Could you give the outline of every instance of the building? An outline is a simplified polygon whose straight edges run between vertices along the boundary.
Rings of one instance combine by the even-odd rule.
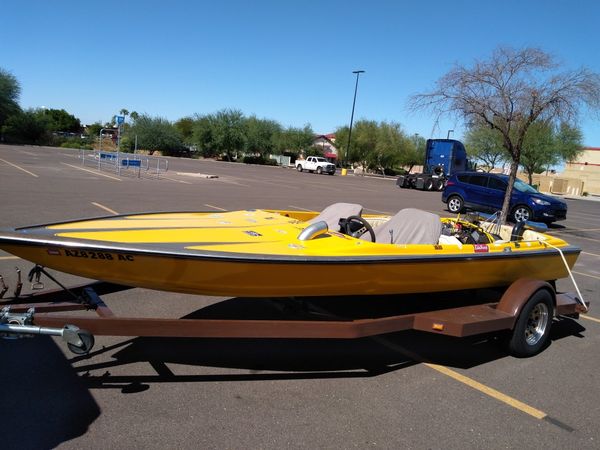
[[[582,192],[595,195],[600,195],[600,147],[586,147],[576,160],[566,164],[564,172],[560,176],[565,178],[578,179],[583,183]]]
[[[323,156],[331,162],[336,163],[338,158],[338,150],[335,144],[335,134],[331,133],[330,134],[320,135],[315,136],[313,142],[313,146],[322,149]]]

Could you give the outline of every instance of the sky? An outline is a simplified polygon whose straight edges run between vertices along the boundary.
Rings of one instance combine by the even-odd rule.
[[[432,91],[436,81],[458,64],[469,66],[477,59],[487,59],[498,46],[537,47],[553,55],[565,71],[585,67],[600,74],[600,40],[597,29],[600,19],[600,2],[596,0],[408,1],[312,1],[181,1],[130,0],[121,2],[22,0],[5,2],[1,9],[0,67],[12,73],[21,84],[21,108],[63,108],[86,124],[108,121],[123,108],[175,121],[186,116],[210,114],[226,108],[239,109],[245,114],[278,121],[284,126],[302,127],[308,123],[318,135],[333,132],[337,127],[349,125],[356,79],[353,70],[364,70],[359,79],[354,119],[398,122],[409,135],[463,138],[463,123],[452,118],[435,125],[433,114],[408,112],[407,103],[411,95]],[[600,147],[600,118],[584,110],[579,123],[586,146]]]

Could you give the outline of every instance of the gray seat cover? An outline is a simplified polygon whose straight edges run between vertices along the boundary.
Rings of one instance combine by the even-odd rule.
[[[334,231],[339,231],[340,228],[339,223],[340,218],[346,218],[355,215],[360,216],[363,209],[362,205],[349,203],[336,203],[327,207],[317,216],[306,223],[311,224],[320,221],[324,221],[328,224],[328,229]]]
[[[387,222],[375,229],[376,243],[390,243],[402,245],[407,244],[437,244],[440,236],[442,227],[439,216],[429,212],[411,208],[407,208],[401,210]]]

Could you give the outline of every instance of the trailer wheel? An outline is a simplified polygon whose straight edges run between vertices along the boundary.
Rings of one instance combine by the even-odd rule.
[[[95,341],[94,336],[86,330],[78,330],[77,335],[79,339],[78,343],[67,342],[67,346],[71,352],[75,354],[82,355],[87,354],[93,348]]]
[[[441,179],[436,179],[434,185],[434,189],[437,191],[442,191],[444,188],[444,181]]]
[[[302,166],[301,165],[297,165],[297,167],[296,167],[298,172],[302,172],[303,170]]]
[[[508,342],[508,349],[511,354],[518,357],[527,357],[532,356],[540,352],[548,342],[553,315],[553,299],[551,293],[546,289],[539,289],[530,298],[525,305],[520,313]]]
[[[423,190],[429,191],[433,190],[433,188],[434,184],[432,179],[430,178],[424,182]]]

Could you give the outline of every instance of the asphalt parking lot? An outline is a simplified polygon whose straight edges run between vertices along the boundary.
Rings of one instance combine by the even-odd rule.
[[[409,331],[353,341],[245,339],[176,339],[99,337],[90,356],[73,356],[60,340],[45,337],[12,341],[0,340],[0,384],[3,388],[0,418],[6,430],[3,448],[445,448],[598,448],[600,444],[600,351],[600,201],[567,199],[569,218],[549,230],[583,249],[573,273],[592,310],[578,321],[567,319],[554,323],[551,346],[534,358],[520,359],[509,357],[492,341],[467,341]],[[158,179],[102,172],[81,165],[75,150],[0,145],[0,228],[127,212],[178,210],[224,210],[254,208],[319,210],[337,201],[362,203],[366,212],[393,213],[404,207],[416,207],[448,215],[438,193],[397,189],[393,179],[300,173],[295,170],[200,160],[169,159],[169,171]],[[220,299],[133,289],[103,297],[117,315],[184,318],[220,308],[242,311],[253,306],[238,299]],[[26,272],[32,265],[0,251],[0,273],[11,287],[16,283],[16,265]],[[573,290],[569,280],[559,280],[558,289]],[[189,174],[212,174],[219,178],[203,178]],[[62,280],[69,284],[79,281],[67,275]]]

